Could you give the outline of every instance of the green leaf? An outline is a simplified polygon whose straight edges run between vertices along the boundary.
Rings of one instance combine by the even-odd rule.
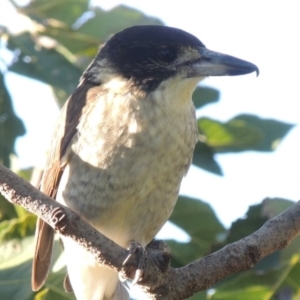
[[[223,175],[221,168],[214,158],[214,154],[211,148],[206,144],[200,141],[199,140],[195,147],[193,157],[192,164],[205,170],[213,173],[219,175]]]
[[[227,278],[214,286],[216,293],[210,298],[214,300],[219,299],[237,300],[244,299],[280,299],[276,298],[285,291],[289,290],[290,297],[281,299],[298,299],[300,292],[299,275],[300,277],[300,263],[299,248],[297,252],[296,252],[286,261],[281,260],[279,265],[271,271],[263,272],[255,268],[246,272],[233,275]],[[292,243],[296,242],[299,247],[299,237]]]
[[[218,299],[227,300],[239,300],[244,299],[248,300],[259,299],[270,299],[268,298],[264,298],[269,292],[272,284],[276,279],[276,274],[272,273],[269,273],[268,276],[259,276],[252,271],[252,270],[246,272],[230,276],[228,279],[221,282],[215,286],[216,292],[212,295],[210,299],[215,300],[220,300]]]
[[[24,179],[28,181],[30,181],[33,171],[34,170],[33,167],[29,167],[25,169],[21,169],[17,171],[17,174]]]
[[[202,201],[184,196],[179,196],[179,197],[173,212],[169,220],[174,223],[178,226],[183,229],[195,240],[201,236],[201,240],[205,239],[204,240],[208,242],[215,241],[218,234],[223,233],[225,229],[216,216],[214,211],[209,204]],[[206,224],[210,224],[209,228],[207,228]]]
[[[14,153],[14,145],[17,137],[21,136],[25,134],[25,128],[23,122],[16,115],[13,109],[12,100],[9,93],[5,83],[3,74],[0,71],[0,163],[8,167],[10,166],[10,154]]]
[[[172,255],[171,264],[172,267],[177,268],[181,267],[191,262],[204,256],[207,254],[208,248],[208,244],[204,242],[202,245],[194,241],[191,241],[187,243],[184,243],[178,242],[174,240],[167,240],[166,242],[169,247],[170,247]]]
[[[189,300],[205,300],[209,299],[208,294],[207,296],[207,291],[204,291],[197,293],[191,297],[187,298]]]
[[[143,24],[162,24],[158,19],[149,17],[138,11],[124,6],[117,7],[108,12],[102,10],[96,7],[88,11],[95,13],[93,18],[89,20],[76,30],[68,26],[75,21],[82,13],[87,11],[87,2],[83,0],[79,7],[73,5],[74,0],[64,1],[52,1],[36,0],[24,8],[20,7],[20,9],[24,14],[28,14],[42,25],[42,27],[37,26],[36,29],[41,34],[55,39],[49,43],[45,42],[41,42],[41,38],[37,34],[33,35],[26,33],[16,36],[10,35],[8,46],[9,49],[19,52],[18,58],[14,64],[10,67],[10,70],[25,76],[33,78],[41,81],[52,86],[55,95],[61,107],[67,98],[74,90],[82,73],[98,50],[100,44],[104,42],[110,35],[128,26]],[[68,25],[57,22],[55,20],[61,21],[65,20],[63,16],[69,8],[69,4],[72,7],[67,20]]]
[[[206,137],[206,141],[208,145],[214,149],[214,151],[218,152],[239,151],[252,149],[253,145],[258,145],[262,140],[263,136],[259,129],[249,125],[245,122],[241,120],[235,119],[225,123],[205,117],[198,119],[198,127],[200,132]]]
[[[209,104],[219,101],[220,92],[217,90],[213,88],[207,87],[197,87],[193,94],[193,100],[194,104],[197,109],[201,108],[206,105]]]
[[[38,80],[50,85],[63,89],[69,94],[73,92],[77,85],[82,72],[83,71],[66,59],[65,56],[58,52],[54,46],[46,49],[33,40],[29,33],[24,33],[17,36],[10,36],[8,48],[12,50],[18,49],[20,53],[16,62],[10,67],[10,71]]]
[[[9,202],[0,194],[0,222],[4,221],[5,220],[9,220],[9,219],[17,217],[18,215],[15,208],[15,207],[16,206]],[[0,224],[1,227],[1,222]],[[0,233],[1,235],[1,231]]]
[[[0,295],[1,299],[17,300],[30,299],[33,293],[31,289],[31,285],[30,281],[31,275],[31,260],[30,260],[8,269],[0,270]]]
[[[278,145],[283,138],[293,126],[293,125],[270,119],[262,119],[256,116],[243,114],[235,117],[227,122],[223,123],[219,121],[208,118],[202,118],[198,119],[198,127],[200,132],[205,135],[208,146],[212,147],[215,152],[233,152],[249,150],[264,151],[273,151]]]
[[[76,300],[74,294],[72,293],[67,293],[63,290],[62,285],[60,282],[61,287],[62,288],[58,290],[57,288],[53,289],[46,288],[38,293],[34,298],[34,300]],[[64,277],[62,275],[61,279],[63,280]]]
[[[29,4],[25,6],[18,6],[19,11],[28,16],[34,20],[42,23],[46,19],[50,19],[57,20],[71,27],[74,23],[84,12],[88,10],[89,0],[63,0],[65,1],[57,0],[34,0],[29,2]]]
[[[232,122],[242,122],[246,124],[249,128],[251,127],[256,130],[260,131],[262,138],[258,143],[252,145],[251,149],[258,151],[274,151],[283,139],[287,134],[294,126],[293,124],[286,123],[272,119],[263,119],[253,115],[246,114],[242,114],[229,121]]]
[[[6,299],[15,300],[32,299],[33,293],[31,289],[31,284],[30,280],[31,276],[31,270],[32,258],[34,251],[34,239],[33,236],[22,239],[14,239],[0,244],[0,299]]]
[[[292,201],[280,198],[267,198],[260,204],[250,206],[245,216],[245,217],[239,219],[232,223],[226,242],[226,243],[230,243],[238,240],[252,233],[257,230],[268,220],[272,218],[282,212],[289,207],[295,203]]]
[[[75,293],[67,293],[64,291],[63,284],[64,279],[66,274],[66,270],[64,269],[57,272],[51,272],[48,277],[46,282],[44,285],[43,289],[37,292],[34,297],[34,300],[76,300],[74,294]]]
[[[228,234],[226,241],[224,241],[223,246],[241,239],[245,237],[258,230],[268,220],[272,218],[280,213],[293,204],[293,202],[288,200],[276,198],[274,199],[268,199],[264,200],[261,204],[255,205],[250,206],[244,218],[241,218],[233,222]],[[268,256],[263,259],[256,265],[254,269],[260,273],[276,269],[278,269],[283,262],[282,259],[284,255],[289,259],[295,253],[295,249],[289,251],[293,253],[287,252],[284,254],[290,246],[288,248],[281,251],[277,251]],[[218,244],[218,248],[222,247]]]
[[[55,272],[51,271],[45,284],[43,290],[37,293],[33,293],[31,290],[31,271],[32,259],[34,252],[34,237],[30,236],[23,239],[12,239],[9,241],[5,241],[0,244],[0,299],[25,299],[29,300],[37,299],[41,300],[48,299],[58,300],[75,299],[73,295],[65,293],[63,289],[63,280],[66,273],[65,267]],[[53,256],[52,261],[56,262],[60,256],[62,248],[59,242],[55,240],[53,251]],[[56,294],[57,298],[49,297]]]
[[[228,238],[227,236],[226,244],[234,242],[252,233],[257,230],[268,220],[262,213],[263,204],[257,204],[259,205],[254,205],[250,206],[245,216],[245,217],[239,219],[233,222],[229,231]]]
[[[91,37],[95,37],[103,41],[108,38],[111,34],[115,33],[127,27],[135,25],[162,25],[163,23],[157,18],[147,16],[141,12],[135,9],[122,5],[115,7],[109,11],[105,11],[98,7],[94,8],[95,17],[89,20],[80,27],[78,31],[82,34],[90,35]]]
[[[38,0],[25,7],[20,9],[25,15],[27,14],[42,25],[42,31],[39,27],[35,28],[43,35],[49,36],[57,41],[73,54],[77,54],[86,55],[92,58],[97,52],[100,44],[105,42],[109,36],[127,27],[135,25],[156,24],[163,24],[159,19],[147,16],[137,10],[122,5],[116,7],[109,11],[105,11],[98,7],[88,8],[88,1],[69,0],[67,1],[54,0],[50,1],[44,0]],[[90,13],[91,18],[85,18],[85,22],[81,26],[77,27],[71,26],[85,13]],[[87,66],[84,62],[83,69]]]
[[[219,221],[216,216],[210,205],[199,200],[186,197],[180,196],[175,207],[170,219],[171,222],[183,229],[186,233],[190,235],[191,239],[190,243],[180,243],[173,241],[168,242],[172,251],[172,261],[175,266],[183,265],[201,257],[210,252],[214,244],[218,242],[218,240],[222,234],[225,234],[225,229]]]
[[[24,214],[22,217],[10,219],[11,220],[2,221],[0,224],[0,242],[2,242],[6,240],[17,238],[23,238],[30,235],[33,235],[35,231],[36,219],[37,219],[35,215],[31,214],[27,213],[29,214]]]
[[[70,51],[71,53],[76,54],[85,55],[90,57],[94,57],[98,50],[100,44],[102,44],[113,34],[127,27],[135,25],[162,25],[162,23],[159,19],[147,16],[135,9],[120,5],[109,11],[105,11],[98,7],[96,7],[88,11],[95,15],[84,23],[77,30],[66,28],[56,28],[48,26],[45,31],[45,34],[55,39]],[[86,68],[86,62],[83,67]]]
[[[262,215],[268,219],[270,219],[276,216],[294,204],[295,202],[293,201],[281,198],[267,198],[263,200],[262,205]]]
[[[34,238],[32,235],[31,237],[27,237],[21,240],[19,239],[12,239],[8,241],[1,242],[0,247],[0,270],[10,269],[11,268],[16,267],[21,264],[25,263],[33,257],[34,249]]]

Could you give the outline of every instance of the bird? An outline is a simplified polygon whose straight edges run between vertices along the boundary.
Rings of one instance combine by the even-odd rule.
[[[194,105],[192,99],[193,92],[200,81],[209,76],[241,75],[259,71],[256,65],[235,57],[210,50],[195,36],[178,28],[155,25],[142,25],[127,28],[111,36],[100,48],[97,54],[80,78],[78,86],[63,107],[55,127],[46,164],[40,185],[40,190],[55,200],[73,210],[100,232],[124,248],[128,248],[132,240],[144,247],[151,241],[169,218],[177,201],[180,185],[190,166],[195,146],[198,140],[198,131]],[[68,237],[61,236],[66,258],[67,272],[64,288],[68,291],[73,290],[77,300],[120,300],[129,299],[128,291],[119,278],[116,272],[94,261],[92,256]],[[33,260],[32,275],[32,290],[39,290],[45,282],[50,268],[54,231],[47,223],[38,218],[36,233],[36,246]]]

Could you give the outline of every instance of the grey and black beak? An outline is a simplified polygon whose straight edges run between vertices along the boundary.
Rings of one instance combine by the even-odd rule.
[[[195,61],[191,64],[192,70],[188,77],[207,76],[223,76],[227,75],[231,76],[240,75],[256,72],[257,76],[259,75],[259,70],[257,66],[251,63],[241,59],[228,55],[212,51],[202,46],[199,50],[200,57],[199,60]]]

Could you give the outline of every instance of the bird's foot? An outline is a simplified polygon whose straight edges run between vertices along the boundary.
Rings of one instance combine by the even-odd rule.
[[[123,263],[123,266],[125,266],[129,261],[131,257],[135,254],[138,259],[137,269],[136,269],[132,284],[134,285],[139,282],[142,278],[144,273],[144,269],[146,264],[146,258],[147,258],[145,249],[144,248],[142,245],[135,241],[130,241],[130,247],[128,248],[129,252],[128,256],[127,257]]]
[[[141,283],[142,280],[145,279],[145,271],[151,264],[153,268],[158,268],[157,272],[166,272],[170,265],[171,253],[169,248],[166,243],[161,240],[152,240],[145,248],[135,241],[130,241],[129,253],[125,260],[123,264],[123,277],[129,278],[133,278],[133,284]],[[155,281],[155,277],[150,280]]]

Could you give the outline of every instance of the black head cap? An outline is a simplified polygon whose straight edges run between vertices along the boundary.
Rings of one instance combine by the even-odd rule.
[[[170,76],[176,72],[176,68],[172,68],[172,64],[178,57],[182,49],[188,47],[196,48],[201,47],[206,47],[196,37],[182,30],[176,28],[152,25],[134,26],[123,30],[114,35],[101,49],[98,55],[98,59],[107,59],[113,68],[124,77],[139,81],[150,80],[155,79],[160,81]]]
[[[176,74],[182,74],[183,78],[194,77],[199,78],[209,76],[237,75],[246,74],[253,72],[258,72],[258,68],[253,64],[243,60],[207,49],[201,41],[191,34],[179,29],[170,27],[150,25],[146,26],[136,26],[125,29],[111,37],[101,49],[96,57],[84,74],[83,78],[98,85],[104,82],[113,76],[119,75],[129,80],[131,84],[145,91],[153,91],[164,80],[171,77]]]

